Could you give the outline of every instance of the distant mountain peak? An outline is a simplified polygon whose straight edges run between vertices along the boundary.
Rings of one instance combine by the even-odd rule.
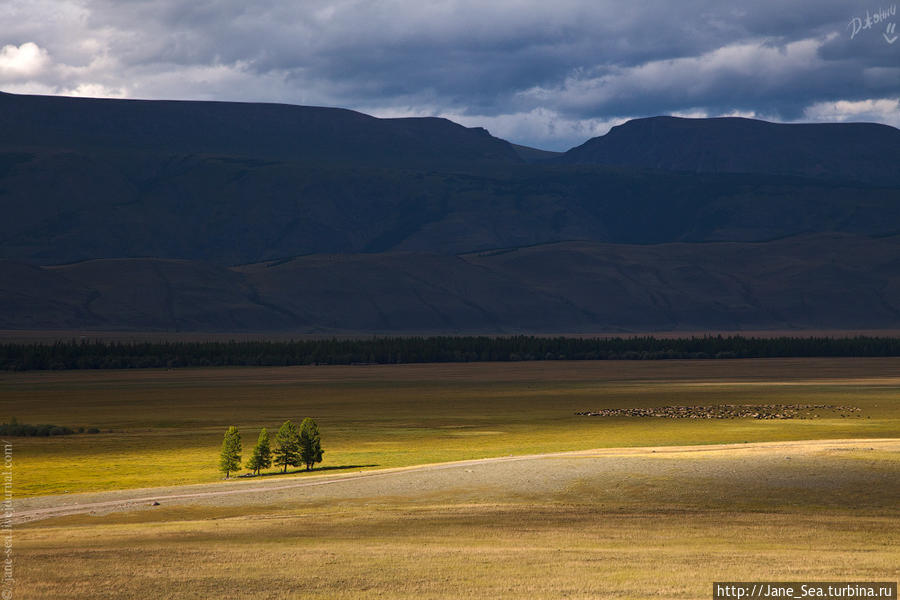
[[[692,118],[658,116],[632,120],[612,128],[606,135],[594,138],[564,154],[555,162],[570,164],[594,164],[611,166],[709,173],[756,173],[800,176],[894,184],[900,181],[900,174],[896,167],[900,159],[900,130],[887,125],[872,123],[776,123],[740,117]]]

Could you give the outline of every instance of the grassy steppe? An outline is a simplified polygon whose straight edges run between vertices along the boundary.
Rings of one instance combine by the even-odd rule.
[[[450,460],[607,447],[866,437],[900,437],[900,359],[794,359],[782,360],[626,362],[545,362],[531,363],[212,369],[0,374],[0,418],[18,417],[19,422],[101,427],[105,433],[51,438],[13,438],[17,497],[215,481],[218,450],[225,427],[234,423],[243,432],[246,455],[262,425],[274,430],[286,418],[316,417],[323,435],[326,468],[392,467]],[[861,407],[863,418],[838,418],[826,412],[814,420],[759,421],[753,420],[706,421],[624,418],[604,419],[574,416],[574,411],[611,407],[721,403],[740,404],[835,404]]]
[[[29,523],[15,531],[16,597],[129,600],[149,598],[346,599],[392,598],[591,599],[666,598],[692,600],[711,597],[712,581],[896,580],[900,571],[900,443],[875,441],[843,443],[827,441],[672,453],[646,450],[486,464],[351,481],[338,485],[191,501],[162,500],[162,505],[103,515],[79,515]]]
[[[713,580],[896,580],[900,574],[900,457],[896,442],[852,441],[672,452],[622,449],[584,455],[503,462],[365,478],[334,485],[177,501],[120,512],[60,517],[17,526],[14,532],[15,597],[129,600],[149,598],[346,599],[370,598],[693,599],[710,597]],[[258,427],[309,414],[319,419],[326,449],[325,467],[360,465],[394,466],[466,458],[589,448],[802,439],[900,437],[900,359],[789,360],[626,363],[548,363],[6,374],[0,381],[0,409],[25,421],[100,426],[114,433],[13,441],[19,495],[216,480],[215,463],[225,425],[238,424],[249,447]],[[718,403],[838,404],[861,407],[863,418],[823,417],[807,421],[604,419],[575,417],[572,412],[595,408]]]

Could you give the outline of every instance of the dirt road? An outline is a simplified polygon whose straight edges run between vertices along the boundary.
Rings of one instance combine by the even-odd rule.
[[[526,489],[533,484],[532,479],[548,480],[550,473],[557,474],[563,461],[571,465],[574,458],[584,465],[584,459],[598,459],[592,469],[633,469],[641,466],[633,460],[649,459],[725,457],[729,459],[755,457],[753,462],[758,466],[760,459],[804,457],[816,454],[855,451],[878,451],[900,453],[900,439],[845,439],[690,446],[672,446],[598,449],[594,450],[490,458],[369,471],[338,475],[308,475],[241,479],[217,483],[161,488],[149,488],[69,495],[48,496],[25,499],[15,504],[12,522],[18,524],[61,516],[142,509],[159,503],[168,506],[200,501],[214,502],[231,497],[236,501],[257,502],[272,497],[286,498],[302,497],[292,492],[309,491],[326,486],[337,488],[347,487],[346,494],[339,489],[331,490],[334,495],[352,497],[368,494],[382,496],[451,485],[458,487],[491,485],[502,486],[506,480],[500,475],[510,475],[510,469],[502,469],[503,465],[526,463],[524,468],[519,468],[512,483]],[[556,461],[539,478],[533,464],[538,461]],[[483,466],[492,468],[479,479],[468,479],[464,476]],[[569,473],[569,480],[584,478],[584,472]],[[358,490],[361,483],[373,484],[377,480],[378,486],[369,485],[362,495]],[[438,481],[433,476],[440,472],[446,475]]]

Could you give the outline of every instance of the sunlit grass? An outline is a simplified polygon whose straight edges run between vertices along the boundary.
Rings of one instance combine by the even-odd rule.
[[[234,424],[242,431],[246,456],[262,426],[275,430],[283,420],[314,416],[322,432],[326,467],[391,467],[474,458],[622,446],[679,445],[830,438],[900,437],[900,359],[794,359],[782,361],[699,361],[428,365],[364,367],[313,367],[4,374],[0,375],[0,418],[17,417],[20,422],[100,427],[105,433],[48,438],[13,438],[17,497],[59,493],[206,482],[218,480],[217,455],[226,426]],[[861,418],[836,418],[827,414],[816,420],[759,421],[751,420],[706,421],[627,418],[604,419],[574,416],[575,411],[596,408],[720,403],[739,404],[836,404],[862,407]]]

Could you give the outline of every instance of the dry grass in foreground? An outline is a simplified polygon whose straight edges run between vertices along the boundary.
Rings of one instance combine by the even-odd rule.
[[[387,507],[348,506],[263,515],[127,525],[72,525],[27,532],[19,558],[20,598],[108,598],[117,600],[155,598],[337,599],[380,598],[676,598],[695,599],[709,597],[712,580],[896,580],[900,554],[896,542],[900,534],[897,517],[713,512],[621,512],[583,506],[513,504]]]
[[[91,516],[81,515],[36,522],[15,530],[16,597],[30,599],[246,598],[251,599],[484,598],[573,599],[708,598],[714,580],[897,580],[900,566],[900,441],[823,442],[736,449],[701,449],[685,452],[626,451],[404,473],[392,478],[356,480],[345,485],[286,491],[256,498],[171,502],[155,508]]]

